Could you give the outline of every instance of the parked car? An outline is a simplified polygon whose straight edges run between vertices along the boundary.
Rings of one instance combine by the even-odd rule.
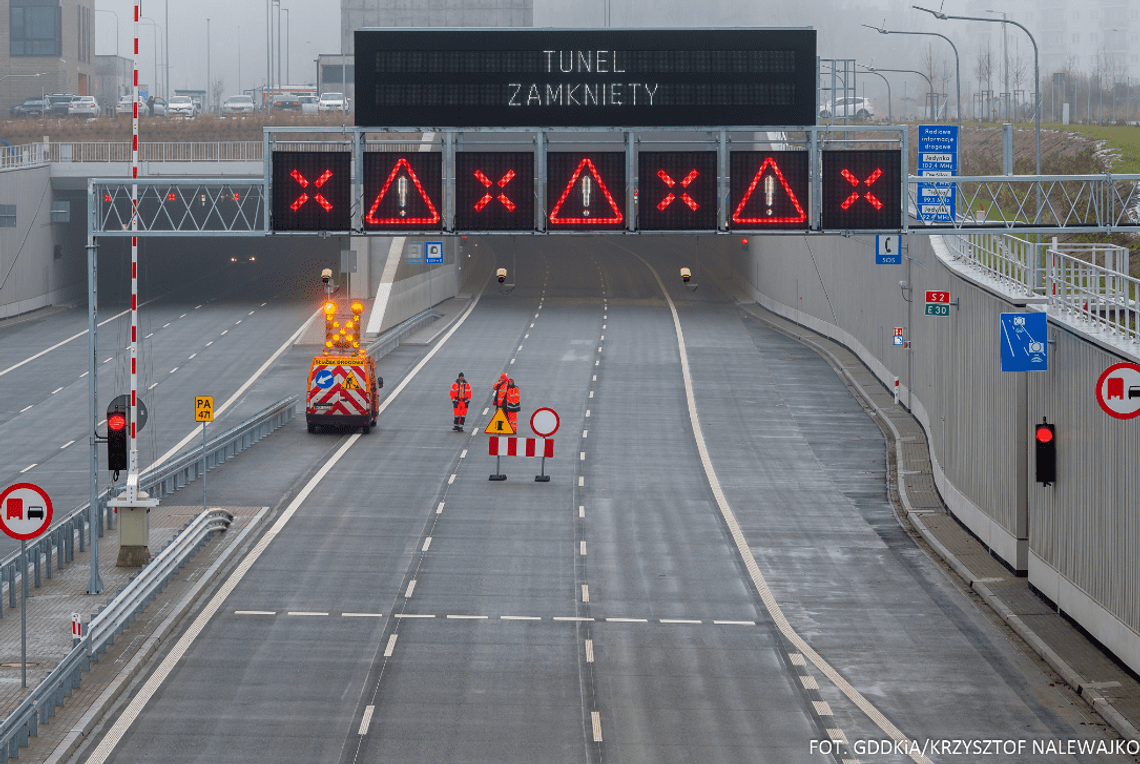
[[[174,96],[168,103],[166,108],[168,115],[173,117],[178,116],[186,118],[194,118],[197,114],[197,108],[193,100],[190,96]]]
[[[68,104],[68,115],[70,116],[91,118],[98,117],[101,113],[99,104],[93,96],[77,96]]]
[[[68,94],[59,93],[46,96],[49,103],[48,112],[48,116],[59,117],[63,117],[68,115],[68,108],[71,101],[79,96],[72,94]]]
[[[280,94],[273,97],[272,106],[272,111],[302,111],[300,96],[293,94]]]
[[[302,95],[300,97],[301,109],[302,113],[310,113],[314,114],[318,112],[318,98],[314,95]]]
[[[332,112],[336,111],[345,112],[348,110],[346,101],[343,93],[332,92],[321,94],[318,104],[318,111],[323,112]]]
[[[13,107],[10,109],[12,117],[42,117],[47,113],[50,103],[46,98],[27,98],[24,102]]]
[[[132,100],[132,95],[122,95],[115,104],[114,111],[115,116],[125,115],[130,117],[133,113]],[[147,114],[147,108],[145,100],[139,98],[139,114],[142,116]]]
[[[149,99],[147,99],[148,108],[151,116],[160,117],[168,117],[168,102],[163,97],[154,97],[153,102]]]
[[[253,99],[249,94],[240,94],[228,97],[222,104],[221,111],[223,115],[253,113],[256,109]]]
[[[874,117],[874,112],[871,102],[863,97],[845,97],[837,99],[834,109],[832,101],[828,101],[822,108],[820,112],[820,117],[825,119],[832,118],[855,118],[866,120]]]

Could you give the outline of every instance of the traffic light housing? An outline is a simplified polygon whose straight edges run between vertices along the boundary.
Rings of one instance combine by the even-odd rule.
[[[108,470],[117,473],[128,468],[128,411],[118,406],[112,406],[107,413],[107,454]]]
[[[1049,486],[1056,481],[1056,439],[1055,426],[1043,418],[1042,423],[1036,425],[1034,433],[1036,462],[1035,469],[1036,482]]]

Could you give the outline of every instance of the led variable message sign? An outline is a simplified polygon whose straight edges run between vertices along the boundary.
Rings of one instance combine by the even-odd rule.
[[[730,159],[730,193],[731,213],[729,217],[729,227],[739,230],[786,229],[807,229],[809,225],[809,208],[808,153],[804,151],[773,151],[769,152],[732,152]]]
[[[440,230],[442,226],[442,155],[432,152],[369,152],[364,154],[362,226],[365,230]]]
[[[272,229],[278,231],[348,231],[351,225],[351,154],[347,152],[285,152],[272,153]]]
[[[822,192],[821,227],[831,231],[852,230],[892,230],[900,228],[902,223],[901,190],[901,156],[898,150],[822,151]]]
[[[717,226],[717,153],[705,152],[639,152],[639,185],[638,228],[646,230],[715,230]]]
[[[612,230],[625,228],[624,208],[626,188],[624,152],[550,152],[547,157],[547,189],[548,229]]]
[[[412,127],[667,126],[815,125],[816,119],[816,30],[807,29],[648,30],[644,29],[569,30],[533,29],[400,29],[361,29],[355,32],[356,125],[375,127],[400,126]]]
[[[456,205],[455,226],[459,231],[529,231],[534,229],[534,155],[529,152],[456,152]]]

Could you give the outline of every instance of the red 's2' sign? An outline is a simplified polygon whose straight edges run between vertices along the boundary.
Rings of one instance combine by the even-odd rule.
[[[950,293],[946,291],[933,291],[929,290],[925,292],[925,301],[928,303],[939,303],[948,304],[950,300]]]

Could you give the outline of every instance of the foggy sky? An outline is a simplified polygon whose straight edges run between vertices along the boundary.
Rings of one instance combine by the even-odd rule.
[[[814,0],[811,4],[739,0],[611,0],[611,27],[725,27],[740,26],[817,28],[819,54],[825,58],[855,58],[861,63],[886,68],[924,69],[920,61],[928,45],[932,45],[936,58],[952,72],[953,59],[947,44],[937,38],[899,35],[882,36],[859,25],[868,24],[909,31],[937,31],[954,39],[960,51],[964,95],[976,74],[978,48],[986,41],[1000,51],[1002,25],[939,21],[911,8],[912,0]],[[165,8],[170,3],[170,88],[204,88],[206,84],[206,18],[210,18],[212,77],[225,79],[225,94],[260,86],[266,74],[266,4],[260,0],[143,0],[143,15],[165,25]],[[313,83],[317,54],[340,52],[340,0],[281,0],[289,12],[289,84]],[[986,8],[1001,8],[1033,30],[1042,49],[1041,71],[1044,78],[1065,60],[1073,62],[1072,44],[1062,55],[1051,49],[1049,33],[1035,28],[1033,0],[913,0],[919,4],[962,15],[987,15]],[[534,0],[534,26],[602,27],[604,0]],[[119,55],[130,56],[132,0],[96,0],[98,9],[118,13]],[[1065,43],[1071,43],[1076,28],[1094,29],[1085,36],[1096,39],[1096,19],[1075,0],[1064,5]],[[154,79],[154,29],[144,22],[140,34],[140,82],[149,83]],[[1012,54],[1028,63],[1028,74],[1019,87],[1032,90],[1032,50],[1023,32],[1011,27],[1006,39]],[[115,53],[115,17],[108,13],[96,13],[96,53]],[[912,93],[925,88],[925,81],[914,75],[891,75],[896,101],[903,86]],[[876,75],[860,78],[870,98],[885,96],[884,86]],[[1134,53],[1140,25],[1129,21],[1123,33]],[[1088,71],[1092,65],[1078,61],[1076,69]],[[1091,55],[1096,42],[1078,49]],[[160,37],[157,50],[161,63],[164,40]],[[241,81],[238,77],[238,47],[241,51]],[[1127,75],[1140,73],[1133,65]]]

